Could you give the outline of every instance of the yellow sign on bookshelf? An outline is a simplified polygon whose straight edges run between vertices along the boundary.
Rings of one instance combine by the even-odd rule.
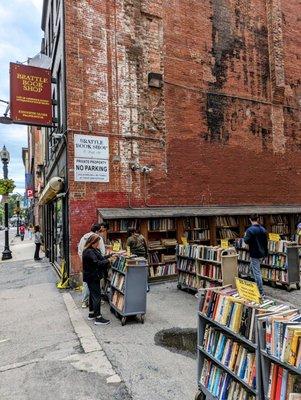
[[[230,248],[229,247],[229,240],[227,239],[221,239],[221,248],[226,249]]]
[[[130,246],[127,246],[126,251],[126,256],[131,256],[131,253]]]
[[[183,236],[184,237],[181,237],[182,244],[184,245],[188,245],[187,237]]]
[[[269,240],[274,241],[280,241],[281,239],[280,235],[275,233],[269,233]]]
[[[119,241],[115,241],[113,245],[112,251],[115,252],[119,252],[121,249],[121,245]]]
[[[241,297],[247,300],[254,302],[258,304],[260,303],[260,295],[258,287],[256,283],[247,281],[240,278],[235,278],[236,286],[237,289],[240,296]]]

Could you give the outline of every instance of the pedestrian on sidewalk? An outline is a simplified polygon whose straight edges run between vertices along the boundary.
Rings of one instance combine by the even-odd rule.
[[[259,223],[259,216],[256,214],[252,214],[250,217],[251,226],[246,230],[244,238],[245,243],[249,245],[250,259],[250,267],[261,296],[262,298],[265,296],[263,288],[262,276],[260,266],[262,259],[268,255],[268,243],[267,232],[265,228]]]
[[[82,260],[83,251],[87,242],[87,241],[91,235],[95,234],[95,233],[99,235],[100,233],[101,225],[98,223],[96,223],[92,225],[90,232],[89,232],[82,236],[78,245],[78,254],[80,258],[81,262]],[[88,286],[86,282],[83,282],[83,287],[82,304],[82,308],[84,308],[88,307],[89,297],[89,291]],[[102,238],[100,238],[99,245],[99,249],[103,256],[104,254],[105,256],[105,246]]]
[[[35,249],[34,260],[41,260],[40,256],[39,255],[40,248],[43,243],[43,237],[41,232],[40,231],[40,226],[38,225],[37,224],[34,228],[34,235]]]
[[[34,229],[32,224],[31,223],[28,227],[29,239],[32,240],[34,232]]]
[[[110,323],[110,321],[104,318],[101,313],[101,294],[100,281],[103,277],[110,264],[108,260],[113,254],[106,255],[104,256],[99,249],[99,243],[101,239],[98,234],[93,233],[87,240],[82,254],[83,268],[83,281],[87,283],[89,290],[89,314],[88,319],[91,320],[95,319],[95,325],[106,325]]]
[[[22,224],[19,229],[21,240],[22,241],[24,240],[25,232],[26,230],[24,225]]]

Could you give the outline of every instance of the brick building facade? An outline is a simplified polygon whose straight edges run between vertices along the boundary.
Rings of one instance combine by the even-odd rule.
[[[157,206],[272,205],[301,205],[301,132],[300,128],[301,74],[300,32],[301,26],[299,0],[284,1],[278,0],[180,0],[165,2],[161,0],[78,0],[44,1],[43,24],[46,44],[63,40],[64,51],[61,55],[65,90],[60,99],[65,109],[65,121],[60,127],[66,138],[66,157],[67,169],[64,173],[68,192],[66,200],[69,218],[68,237],[71,272],[76,274],[81,270],[77,254],[77,244],[81,236],[97,218],[97,210],[103,208],[148,208]],[[110,183],[74,182],[74,150],[73,135],[77,133],[109,137],[110,159]],[[148,83],[149,73],[162,74],[162,84],[155,88]],[[148,166],[153,170],[146,175],[134,166]],[[56,25],[56,8],[61,10],[61,26]]]

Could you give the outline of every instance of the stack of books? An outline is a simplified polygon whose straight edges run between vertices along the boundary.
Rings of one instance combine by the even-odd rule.
[[[238,224],[237,218],[232,216],[217,216],[216,219],[216,225],[219,227],[236,227]]]
[[[160,218],[158,219],[152,219],[148,220],[148,227],[149,231],[161,231],[174,230],[175,228],[175,223],[174,219],[166,218]]]

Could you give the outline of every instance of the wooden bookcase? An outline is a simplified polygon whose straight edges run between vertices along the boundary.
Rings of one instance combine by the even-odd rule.
[[[209,245],[215,246],[220,244],[221,239],[228,239],[230,244],[234,244],[235,238],[243,237],[246,230],[250,225],[249,216],[245,215],[235,216],[202,216],[167,218],[144,218],[114,219],[108,220],[110,228],[108,234],[108,240],[111,242],[118,240],[124,249],[127,238],[127,228],[134,227],[141,232],[147,241],[149,249],[149,273],[150,281],[159,281],[173,279],[177,276],[175,261],[176,243],[182,244],[182,237],[186,237],[189,244]],[[299,220],[298,215],[265,215],[261,217],[261,222],[269,232],[275,232],[277,231],[288,232],[284,237],[290,236],[294,234],[296,229],[296,225]],[[177,242],[170,242],[173,238]]]

